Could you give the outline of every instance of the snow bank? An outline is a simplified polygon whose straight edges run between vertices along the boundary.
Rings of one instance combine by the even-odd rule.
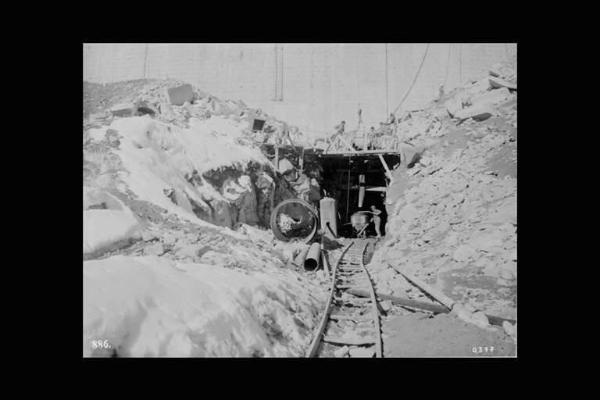
[[[187,220],[202,224],[189,207],[179,207],[170,200],[165,193],[173,189],[180,193],[184,193],[199,206],[206,210],[210,209],[205,200],[227,200],[209,184],[203,185],[194,185],[189,182],[189,176],[222,167],[244,165],[252,161],[265,164],[269,162],[259,149],[246,147],[236,143],[235,139],[241,135],[243,124],[226,118],[214,117],[203,121],[192,119],[190,129],[182,128],[157,121],[148,116],[116,119],[108,129],[115,129],[122,138],[119,148],[115,150],[121,161],[124,169],[121,179],[138,198],[155,204]]]
[[[137,219],[130,210],[122,210],[122,211],[106,209],[92,209],[83,211],[84,225],[84,239],[83,248],[84,254],[92,253],[116,243],[134,237],[140,225]]]
[[[287,271],[251,272],[196,263],[182,263],[152,256],[140,257],[115,256],[105,259],[84,262],[84,356],[110,355],[114,349],[119,356],[141,357],[145,356],[198,357],[301,356],[311,338],[310,333],[317,322],[320,305],[311,292],[311,285],[299,282],[300,278]],[[94,340],[109,341],[112,350],[94,350]]]

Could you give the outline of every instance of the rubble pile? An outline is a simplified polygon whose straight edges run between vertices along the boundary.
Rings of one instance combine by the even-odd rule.
[[[388,222],[386,227],[387,239],[376,252],[371,264],[378,291],[400,297],[417,298],[424,300],[428,297],[407,282],[394,267],[412,274],[430,284],[460,304],[455,310],[461,318],[475,320],[478,311],[507,318],[516,318],[517,241],[516,199],[517,182],[516,177],[516,74],[505,64],[493,68],[489,75],[453,92],[444,100],[435,102],[420,114],[412,126],[416,131],[406,131],[411,139],[406,141],[419,150],[418,161],[409,167],[406,160],[394,174],[394,180],[387,199]],[[490,79],[499,77],[508,83],[502,86],[490,83]],[[482,326],[487,326],[487,321],[480,321]]]
[[[256,110],[249,109],[242,102],[222,101],[181,82],[140,80],[106,85],[86,84],[84,95],[84,205],[84,355],[89,356],[301,356],[308,345],[325,298],[325,290],[287,267],[297,249],[297,244],[277,242],[271,233],[254,226],[268,226],[272,205],[297,195],[292,185],[278,175],[256,143],[258,134],[250,128],[255,116],[266,118],[267,130],[292,129]],[[98,337],[105,339],[111,348],[94,346]]]
[[[136,189],[127,184],[126,180],[135,186],[147,180],[147,168],[160,177],[161,196],[186,213],[217,225],[233,228],[242,223],[268,227],[272,203],[303,194],[304,187],[296,188],[284,179],[280,179],[269,161],[262,153],[259,147],[262,133],[251,130],[254,118],[263,118],[271,132],[283,129],[299,135],[299,131],[257,110],[249,108],[241,101],[224,101],[177,80],[139,80],[105,85],[86,84],[84,111],[84,182],[86,186],[116,192],[127,204],[145,202],[144,211],[151,210],[151,218],[158,218],[170,209],[164,201],[156,201],[158,196],[141,196],[141,192],[149,192],[144,188]],[[272,134],[268,140],[275,140]]]
[[[266,143],[275,144],[275,133],[288,132],[294,143],[300,144],[307,141],[297,127],[288,124],[258,109],[248,107],[242,100],[222,100],[182,81],[171,79],[160,80],[156,79],[144,79],[131,81],[112,83],[104,85],[84,82],[84,116],[88,125],[108,124],[116,117],[138,116],[147,114],[160,121],[184,128],[189,128],[191,119],[205,120],[218,116],[243,124],[242,134],[236,138],[238,143],[252,146]],[[265,121],[262,129],[253,130],[254,119]]]
[[[499,115],[498,105],[510,106],[512,101],[516,102],[516,71],[507,63],[499,63],[490,68],[489,74],[479,79],[472,80],[468,85],[454,90],[433,102],[427,107],[420,110],[406,111],[399,116],[396,123],[389,122],[383,123],[370,139],[370,146],[375,149],[397,149],[408,143],[412,145],[422,144],[426,147],[435,142],[431,139],[442,138],[452,128],[467,121],[484,121],[491,117]],[[362,135],[353,141],[362,146]]]

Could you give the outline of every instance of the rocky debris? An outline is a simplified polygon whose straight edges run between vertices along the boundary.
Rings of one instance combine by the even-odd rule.
[[[265,143],[274,144],[276,139],[275,133],[281,135],[286,131],[296,145],[308,144],[308,141],[299,129],[275,118],[259,109],[250,108],[242,100],[222,100],[203,91],[183,81],[172,79],[142,79],[101,85],[84,81],[84,109],[85,125],[94,126],[109,124],[113,118],[147,114],[161,121],[182,127],[189,127],[191,119],[207,120],[214,116],[220,116],[248,124],[241,137],[237,138],[238,142],[251,146],[257,146]],[[256,131],[252,129],[256,118],[265,120],[264,129]],[[112,106],[117,107],[115,114],[110,111]]]
[[[503,324],[503,328],[506,334],[510,336],[514,339],[516,339],[517,335],[517,323],[514,324],[514,325],[507,321],[506,320]]]
[[[494,112],[492,108],[487,105],[479,105],[459,110],[455,113],[454,117],[460,120],[465,120],[471,118],[477,121],[482,121],[492,116]]]
[[[384,301],[380,301],[379,303],[382,309],[387,312],[388,311],[392,308],[392,303],[390,300],[386,300]]]
[[[287,131],[296,143],[302,143],[302,135],[297,128],[277,120],[259,110],[249,108],[241,101],[221,100],[181,81],[173,80],[137,80],[104,85],[84,83],[84,113],[87,117],[84,123],[84,176],[86,185],[116,188],[124,186],[121,179],[123,169],[120,158],[114,150],[119,150],[121,138],[116,130],[104,128],[116,120],[142,114],[162,123],[161,127],[150,129],[146,136],[141,135],[136,141],[138,148],[151,148],[163,151],[166,158],[177,152],[172,143],[173,128],[188,128],[196,122],[218,116],[240,123],[248,122],[247,128],[235,132],[215,130],[212,135],[226,137],[239,145],[257,148],[263,143],[274,143],[274,133]],[[163,193],[173,204],[205,221],[233,229],[240,224],[258,225],[268,227],[272,205],[293,197],[301,197],[318,202],[319,196],[312,195],[319,190],[317,181],[302,173],[295,182],[280,178],[269,164],[239,163],[231,167],[215,169],[199,173],[195,169],[185,173],[185,179],[192,187],[185,188],[180,184],[164,188]],[[263,131],[254,132],[251,125],[256,117],[266,121]],[[287,172],[293,171],[293,164],[288,160],[282,160],[280,166]],[[159,220],[163,212],[152,213],[151,220]],[[216,126],[228,125],[215,121]],[[199,196],[191,191],[201,192]],[[266,131],[268,136],[261,137]]]
[[[497,77],[511,81],[516,81],[517,76],[516,71],[513,66],[508,63],[497,63],[492,66],[489,70],[489,75],[493,77]]]
[[[350,348],[348,346],[344,346],[334,351],[334,356],[337,358],[343,358],[347,356],[349,352]]]
[[[452,309],[452,313],[465,322],[473,324],[483,329],[491,329],[487,316],[481,311],[473,310],[473,306],[467,305],[455,304]]]
[[[165,248],[163,244],[161,243],[155,243],[149,246],[145,247],[144,246],[143,253],[145,255],[151,255],[160,256],[165,253]]]
[[[386,240],[379,246],[373,258],[373,277],[379,291],[401,297],[423,300],[422,294],[389,268],[388,263],[398,266],[429,284],[438,288],[457,302],[470,305],[489,314],[515,319],[517,263],[516,244],[516,169],[516,92],[512,93],[507,87],[492,89],[486,76],[449,94],[445,102],[436,102],[420,113],[433,123],[436,109],[445,109],[452,104],[456,108],[452,111],[458,115],[482,104],[489,108],[490,115],[485,120],[467,119],[457,128],[456,121],[449,116],[436,117],[441,124],[442,137],[429,133],[408,133],[410,145],[422,149],[420,156],[410,166],[402,162],[401,167],[393,171],[394,180],[389,190],[386,207],[388,215]],[[460,312],[462,316],[481,326],[486,326],[485,321],[475,312],[468,314]],[[502,74],[511,75],[506,67]]]
[[[513,97],[508,88],[505,87],[500,89],[496,90],[487,91],[472,98],[471,103],[481,105],[497,105],[513,98]]]
[[[490,69],[490,76],[476,80],[470,85],[456,90],[452,92],[445,101],[441,109],[436,104],[432,112],[433,114],[441,116],[441,112],[446,111],[450,117],[465,120],[471,118],[477,121],[482,121],[496,114],[495,107],[514,98],[515,95],[511,93],[511,90],[515,91],[517,87],[512,81],[500,78],[500,74],[514,80],[516,76],[507,65],[503,65]],[[502,73],[498,72],[502,69]]]

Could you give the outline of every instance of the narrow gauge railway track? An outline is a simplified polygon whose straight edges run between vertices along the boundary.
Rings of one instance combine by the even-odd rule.
[[[364,264],[364,257],[368,244],[367,240],[355,240],[344,247],[337,261],[333,267],[330,294],[324,313],[306,357],[344,357],[347,353],[352,357],[383,357],[380,320],[376,295],[368,272]],[[361,298],[348,293],[348,289],[358,289],[367,290],[371,293],[369,298]]]

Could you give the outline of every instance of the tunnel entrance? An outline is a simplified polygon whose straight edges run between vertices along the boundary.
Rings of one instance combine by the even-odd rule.
[[[299,194],[297,199],[302,199],[309,204],[301,204],[294,201],[282,208],[272,211],[271,226],[279,240],[287,240],[300,236],[308,240],[317,229],[311,224],[305,224],[304,221],[310,221],[311,208],[318,215],[322,229],[326,230],[322,210],[318,209],[323,205],[323,198],[328,197],[336,200],[327,203],[327,214],[336,220],[333,225],[338,237],[357,238],[357,231],[352,223],[352,214],[361,211],[371,211],[371,206],[375,206],[381,213],[381,234],[386,235],[385,226],[388,218],[385,205],[387,188],[390,183],[387,172],[396,168],[401,162],[400,152],[381,150],[352,151],[325,153],[322,149],[306,148],[299,146],[279,146],[276,150],[274,145],[264,144],[260,148],[275,165],[279,165],[278,160],[287,159],[295,168],[299,176],[305,175],[309,179],[315,179],[320,187],[321,203],[318,194],[314,196],[308,192]],[[367,237],[376,236],[375,227],[371,222],[365,231]],[[299,234],[297,229],[302,229]]]
[[[400,155],[393,153],[387,153],[383,154],[359,152],[360,153],[320,154],[317,158],[322,169],[321,182],[320,181],[323,196],[335,198],[337,206],[337,235],[343,237],[356,237],[360,226],[355,224],[353,227],[351,218],[354,213],[361,211],[371,211],[371,206],[375,206],[381,212],[381,234],[385,236],[385,225],[387,221],[387,216],[385,206],[386,192],[389,181],[386,175],[386,169],[381,160],[380,155],[390,170],[395,168],[400,162]],[[376,236],[374,224],[370,222],[365,232],[367,237]]]

